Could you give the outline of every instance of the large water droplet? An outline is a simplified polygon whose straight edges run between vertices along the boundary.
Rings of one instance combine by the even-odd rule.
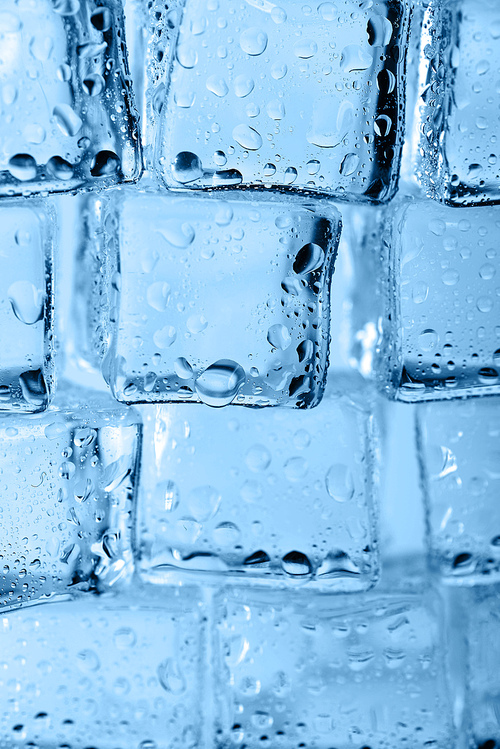
[[[206,88],[215,95],[221,98],[225,96],[228,92],[228,87],[226,81],[221,77],[217,75],[210,75],[206,82]]]
[[[245,149],[254,151],[259,149],[262,145],[262,137],[255,129],[245,124],[240,124],[233,129],[232,136],[235,141],[242,147]]]
[[[350,470],[345,464],[333,464],[329,469],[326,475],[325,480],[326,488],[329,495],[338,502],[344,502],[350,500],[354,494],[354,484],[352,475]]]
[[[161,226],[158,228],[158,232],[163,236],[165,240],[175,247],[180,249],[184,249],[190,246],[194,240],[195,236],[195,231],[193,227],[190,223],[176,219],[170,219],[162,222]]]
[[[341,55],[340,66],[341,70],[348,73],[353,72],[366,70],[373,64],[373,56],[367,50],[356,44],[350,44],[344,48]]]
[[[19,378],[19,383],[24,400],[28,403],[36,407],[44,406],[47,402],[47,389],[43,373],[39,370],[31,370],[21,374]]]
[[[298,551],[292,551],[283,556],[281,563],[283,571],[288,575],[292,577],[304,577],[310,575],[312,572],[312,564],[306,555]]]
[[[195,49],[188,44],[180,44],[177,49],[177,59],[180,65],[186,69],[190,69],[194,68],[198,61],[198,55]]]
[[[240,36],[240,46],[243,51],[252,56],[257,56],[263,53],[267,47],[268,39],[267,34],[262,30],[256,27],[251,27],[242,32]]]
[[[175,695],[180,695],[186,691],[186,681],[177,661],[173,658],[167,658],[158,665],[157,672],[158,678],[162,687],[168,692]]]
[[[271,462],[272,456],[268,449],[264,446],[259,444],[254,444],[247,452],[245,458],[245,462],[248,468],[253,472],[258,473],[267,470]]]
[[[293,269],[295,273],[300,274],[308,273],[318,268],[322,265],[324,257],[324,253],[322,249],[319,245],[313,243],[309,243],[305,245],[298,251],[293,264]]]
[[[37,167],[35,159],[30,154],[17,154],[10,158],[8,164],[8,168],[11,175],[15,178],[21,181],[28,181],[36,178],[37,174]]]
[[[53,115],[60,129],[64,135],[72,137],[76,135],[80,130],[83,124],[82,120],[74,110],[68,104],[57,104],[53,110]]]
[[[188,507],[194,519],[200,522],[205,522],[214,516],[218,511],[221,501],[221,496],[214,487],[209,485],[197,487],[190,491],[187,500]]]
[[[201,159],[196,154],[189,152],[181,152],[177,154],[172,165],[172,173],[175,180],[182,184],[186,184],[194,181],[203,176],[203,171]]]
[[[253,91],[255,84],[253,79],[247,75],[241,74],[236,77],[234,81],[234,90],[237,97],[242,98],[246,97]]]
[[[285,350],[291,345],[291,337],[287,328],[282,324],[275,324],[270,327],[267,334],[267,340],[270,344],[270,345],[279,350]]]
[[[160,281],[151,284],[147,289],[146,296],[148,304],[154,309],[161,312],[165,310],[168,304],[170,293],[170,287],[168,283]]]
[[[232,402],[245,382],[245,373],[242,367],[237,363],[231,360],[219,360],[207,368],[196,378],[195,387],[197,393],[201,401],[209,406],[220,407],[227,405]]]
[[[43,319],[44,301],[44,295],[42,291],[38,289],[30,281],[17,281],[10,285],[7,294],[15,316],[22,322],[28,325],[32,325]]]
[[[94,177],[101,177],[114,175],[118,170],[120,166],[120,160],[116,153],[108,150],[102,150],[97,153],[93,159],[91,166],[91,175]]]

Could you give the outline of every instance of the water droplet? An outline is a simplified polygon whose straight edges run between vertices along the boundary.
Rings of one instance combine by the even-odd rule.
[[[353,153],[348,153],[343,159],[340,165],[339,172],[344,176],[349,176],[353,174],[356,170],[358,166],[359,162],[359,157]]]
[[[221,501],[221,496],[216,489],[209,485],[197,487],[190,491],[188,495],[187,502],[188,507],[194,519],[200,522],[204,522],[212,518],[218,511]]]
[[[344,48],[341,55],[340,66],[341,70],[348,73],[366,70],[373,64],[373,57],[362,47],[356,44],[350,44]]]
[[[90,446],[95,440],[97,436],[96,430],[89,427],[83,427],[76,430],[75,431],[73,438],[74,443],[77,447],[82,448]]]
[[[47,401],[47,389],[43,373],[39,370],[31,370],[21,374],[19,377],[19,383],[23,398],[28,403],[36,407],[40,407],[46,405]]]
[[[176,373],[180,378],[185,380],[190,379],[193,375],[193,371],[192,367],[188,361],[182,357],[178,357],[174,362],[174,369]]]
[[[257,56],[263,53],[267,47],[268,39],[267,34],[262,30],[256,27],[251,27],[242,32],[240,36],[240,46],[243,51],[244,52],[252,56]]]
[[[294,482],[299,481],[304,478],[308,470],[308,465],[305,459],[301,457],[292,457],[285,462],[284,467],[285,476],[290,481]]]
[[[72,179],[74,172],[72,165],[60,156],[52,156],[47,163],[47,169],[52,176],[63,181],[66,181]]]
[[[97,671],[100,667],[100,661],[97,655],[94,651],[85,649],[77,653],[77,663],[80,670],[85,673],[93,672]]]
[[[173,246],[181,249],[185,249],[191,245],[195,237],[195,231],[192,225],[187,222],[175,219],[171,219],[163,221],[157,230],[163,237],[163,238]]]
[[[175,180],[182,184],[187,184],[196,180],[203,176],[203,170],[200,158],[196,154],[189,152],[181,152],[177,154],[172,165],[172,172]]]
[[[30,154],[17,154],[10,158],[8,164],[8,168],[11,175],[15,178],[21,181],[28,181],[36,178],[37,174],[37,167],[35,159]]]
[[[201,401],[206,404],[213,407],[221,407],[227,405],[232,402],[245,382],[245,373],[242,367],[237,363],[231,360],[219,360],[203,371],[195,380],[195,389]]]
[[[316,54],[318,50],[318,46],[314,40],[306,39],[300,39],[295,43],[294,48],[294,55],[300,59],[308,59],[312,57]]]
[[[97,153],[92,160],[91,169],[91,175],[94,177],[101,177],[114,175],[120,167],[120,160],[116,153],[108,150],[102,150]]]
[[[318,10],[323,20],[328,21],[332,21],[336,20],[338,16],[338,12],[337,8],[333,3],[329,2],[324,2],[319,5]]]
[[[276,99],[269,102],[266,109],[268,116],[272,119],[278,121],[285,117],[285,109],[284,105],[282,101]]]
[[[457,284],[460,279],[459,273],[453,269],[448,269],[442,273],[442,281],[444,285],[449,286],[453,286]]]
[[[59,468],[59,475],[62,479],[66,480],[70,480],[74,475],[76,471],[76,467],[74,463],[69,461],[64,461]]]
[[[156,330],[153,336],[153,341],[159,349],[165,349],[171,346],[176,340],[177,336],[177,332],[174,326],[170,325],[166,325],[160,329]]]
[[[310,561],[306,555],[298,551],[292,551],[283,556],[281,561],[281,565],[284,572],[291,577],[304,577],[310,575],[313,569]]]
[[[412,296],[413,302],[416,304],[421,304],[425,302],[428,296],[429,290],[428,284],[423,281],[418,281],[413,285]]]
[[[264,445],[256,444],[251,447],[247,452],[245,458],[245,462],[248,468],[253,472],[258,473],[267,470],[271,462],[272,457],[270,452]]]
[[[134,630],[129,627],[124,627],[117,630],[114,634],[113,640],[116,648],[120,650],[125,650],[132,647],[136,644],[137,639]]]
[[[101,7],[94,11],[91,15],[91,22],[95,29],[101,32],[106,32],[111,28],[112,18],[111,11],[105,7]]]
[[[298,174],[297,169],[293,167],[289,167],[285,170],[284,179],[284,184],[289,185],[294,183],[297,178]]]
[[[350,500],[354,495],[354,481],[350,470],[345,464],[333,464],[329,469],[325,478],[325,483],[328,494],[335,500],[339,502],[344,502]]]
[[[194,68],[198,61],[198,55],[195,49],[188,44],[184,43],[184,44],[181,43],[177,48],[176,56],[179,63],[182,67],[186,69],[190,69]]]
[[[241,74],[236,77],[234,81],[234,90],[237,97],[242,98],[246,97],[253,91],[255,84],[253,79],[247,75]]]
[[[309,273],[322,265],[324,257],[324,253],[322,249],[319,245],[313,243],[309,243],[305,245],[298,251],[293,264],[294,273],[301,274]]]
[[[386,137],[389,133],[392,126],[392,122],[391,118],[387,115],[379,115],[374,122],[374,130],[377,135],[381,137]]]
[[[262,145],[262,137],[255,129],[245,124],[240,124],[233,129],[232,136],[235,141],[242,147],[245,149],[254,151],[259,149]]]
[[[229,547],[237,544],[241,535],[240,529],[233,522],[222,522],[213,530],[213,538],[216,544],[222,547]]]
[[[173,658],[167,658],[158,665],[157,672],[158,678],[162,687],[168,692],[175,695],[180,695],[186,691],[186,681],[177,661]]]
[[[30,281],[17,281],[9,286],[7,293],[13,311],[18,320],[27,325],[32,325],[43,319],[44,305],[44,295],[42,291],[38,289]]]
[[[310,175],[312,176],[318,173],[320,169],[320,163],[317,159],[313,159],[309,161],[308,161],[306,167],[307,165],[307,170]]]
[[[170,287],[168,283],[160,281],[158,281],[151,284],[147,289],[146,296],[148,304],[154,309],[161,312],[166,309],[170,296]]]
[[[291,345],[291,337],[287,327],[282,324],[275,324],[268,329],[267,340],[271,346],[279,350],[285,350]]]
[[[96,73],[88,75],[83,81],[83,88],[86,94],[93,97],[101,95],[105,87],[105,83],[104,79],[101,75]]]
[[[439,337],[436,331],[432,329],[425,329],[420,333],[419,338],[419,342],[421,350],[425,352],[431,351],[435,348],[438,343]]]
[[[203,315],[191,315],[188,319],[186,325],[189,332],[194,335],[198,334],[202,332],[206,329],[208,325],[207,321]]]
[[[80,130],[83,124],[82,120],[74,110],[68,104],[57,104],[53,110],[53,115],[60,129],[64,135],[71,137],[75,136]]]
[[[206,88],[211,92],[218,97],[222,98],[227,94],[229,89],[225,80],[221,77],[217,75],[210,75],[206,82]]]
[[[368,41],[371,46],[377,46],[386,47],[390,42],[393,31],[392,25],[389,19],[379,14],[374,14],[369,20],[367,25]]]

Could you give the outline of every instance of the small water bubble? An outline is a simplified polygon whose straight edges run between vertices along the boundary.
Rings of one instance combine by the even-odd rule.
[[[256,27],[251,27],[242,32],[240,36],[240,46],[243,51],[244,52],[252,56],[257,56],[262,54],[266,49],[268,41],[268,36],[263,30]]]

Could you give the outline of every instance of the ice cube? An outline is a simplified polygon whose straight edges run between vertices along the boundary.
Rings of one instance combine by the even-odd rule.
[[[277,196],[265,201],[252,196],[224,201],[201,196],[185,197],[128,190],[107,198],[89,200],[86,235],[77,270],[77,315],[87,317],[83,332],[78,336],[83,354],[99,365],[117,400],[128,402],[200,401],[216,408],[227,404],[313,406],[320,402],[325,382],[329,329],[329,288],[338,239],[340,221],[337,210],[323,201],[304,203]]]
[[[500,333],[499,318],[500,302],[496,281],[500,258],[497,247],[500,237],[500,211],[497,207],[465,208],[460,211],[429,201],[417,201],[397,206],[389,216],[388,229],[384,242],[388,255],[383,262],[389,264],[390,272],[386,273],[382,262],[380,269],[386,285],[387,306],[384,324],[384,335],[379,360],[379,368],[383,386],[391,397],[410,402],[500,393]]]
[[[136,489],[137,465],[141,434],[140,418],[136,412],[119,406],[109,396],[99,397],[80,391],[79,395],[61,396],[59,404],[42,415],[7,416],[0,420],[2,519],[0,526],[0,557],[2,572],[0,579],[0,605],[20,604],[69,589],[108,586],[128,577],[133,567],[131,544],[131,511]]]
[[[0,219],[2,227],[2,238],[0,256],[0,336],[1,352],[0,369],[0,411],[38,412],[46,409],[54,386],[53,305],[53,219],[51,211],[37,202],[6,201],[2,203],[0,209]]]
[[[108,185],[138,179],[141,168],[141,153],[125,48],[122,3],[115,0],[3,0],[0,15],[0,45],[2,52],[0,63],[0,196],[21,195],[43,192],[57,192]]]
[[[423,492],[426,505],[428,542],[432,565],[443,577],[446,582],[470,585],[500,578],[500,441],[500,398],[483,398],[459,402],[427,404],[419,407],[417,426],[419,457]]]
[[[236,9],[229,0],[188,0],[163,9],[159,3],[152,6],[156,27],[150,46],[149,120],[154,123],[154,170],[169,188],[180,189],[261,186],[333,194],[342,199],[388,201],[396,190],[404,126],[404,75],[408,20],[406,4],[393,0],[362,3],[347,0],[341,4],[325,2],[309,6],[295,0],[279,6],[268,2],[246,2]]]
[[[216,725],[219,746],[292,746],[309,745],[319,749],[406,745],[421,749],[430,746],[442,749],[453,745],[454,734],[446,673],[442,607],[438,598],[430,591],[424,593],[411,590],[333,597],[314,594],[227,588],[216,596],[215,611],[217,631],[215,667]]]
[[[196,590],[182,589],[155,592],[135,588],[133,599],[123,595],[94,597],[83,594],[75,600],[59,600],[3,614],[0,638],[3,674],[0,683],[0,745],[12,747],[120,747],[127,749],[164,749],[201,746],[203,715],[202,661],[205,635]]]
[[[137,524],[141,574],[148,580],[164,583],[176,578],[178,572],[191,570],[247,580],[294,584],[306,582],[329,591],[351,591],[369,588],[378,578],[378,554],[376,524],[379,451],[380,447],[373,395],[365,385],[356,390],[353,382],[337,380],[338,390],[331,388],[317,408],[298,412],[287,409],[244,409],[231,407],[217,411],[198,406],[187,409],[182,405],[143,407],[145,427],[142,478]]]
[[[427,9],[424,35],[420,116],[420,147],[419,174],[421,181],[433,197],[453,205],[472,205],[495,203],[500,199],[500,155],[498,151],[500,128],[497,75],[500,62],[500,10],[496,0],[447,0],[443,2],[431,2]]]

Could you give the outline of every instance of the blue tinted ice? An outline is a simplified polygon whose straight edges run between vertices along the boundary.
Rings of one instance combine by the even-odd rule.
[[[421,476],[427,516],[427,539],[432,567],[448,582],[471,584],[500,579],[500,398],[484,398],[472,400],[421,406],[418,411],[418,442]]]
[[[434,399],[500,393],[500,298],[498,292],[500,221],[500,209],[496,207],[469,208],[460,210],[440,205],[432,201],[417,201],[399,206],[389,215],[388,226],[384,242],[388,256],[381,259],[381,272],[387,282],[385,288],[387,303],[384,325],[384,338],[379,364],[383,387],[392,397],[411,402]],[[384,270],[387,262],[390,269],[389,274]]]
[[[0,204],[0,219],[2,230],[0,247],[0,411],[35,412],[42,411],[47,407],[54,385],[53,297],[54,289],[53,266],[53,236],[54,230],[51,212],[40,203],[8,202]]]
[[[496,0],[446,0],[429,3],[423,37],[423,75],[420,108],[420,157],[418,167],[420,179],[431,195],[440,200],[457,205],[472,205],[497,202],[500,198],[500,157],[498,146],[500,135],[500,114],[498,106],[499,86],[498,77],[500,62],[500,9]]]
[[[157,3],[151,8],[156,28],[151,41],[150,64],[149,117],[154,120],[154,170],[168,187],[182,189],[239,186],[270,186],[325,193],[356,200],[388,200],[396,189],[404,126],[404,76],[408,11],[398,0],[361,3],[348,0],[342,3],[318,2],[308,5],[295,0],[278,5],[266,2],[244,2],[236,6],[229,0],[189,0],[164,7]]]
[[[122,3],[115,0],[2,0],[0,14],[0,196],[29,194],[43,191],[57,192],[134,180],[139,176],[141,167],[140,148],[125,51]]]
[[[86,235],[77,269],[77,304],[82,323],[78,335],[81,354],[100,366],[116,398],[126,402],[200,401],[215,407],[229,404],[313,406],[321,399],[326,373],[329,332],[329,289],[341,221],[335,208],[321,201],[311,205],[281,198],[261,202],[254,198],[224,201],[208,198],[142,193],[132,190],[88,202]]]
[[[217,595],[215,614],[218,633],[215,654],[216,729],[219,747],[296,746],[313,746],[319,749],[362,747],[432,747],[446,749],[454,745],[450,699],[446,677],[442,611],[438,600],[431,594],[400,592],[341,597],[310,596],[229,588]]]
[[[193,748],[201,745],[202,712],[201,703],[203,695],[201,675],[204,633],[196,592],[185,589],[161,592],[136,589],[133,601],[127,596],[78,597],[75,601],[59,600],[3,614],[0,635],[0,649],[2,653],[2,677],[0,681],[0,745],[12,749],[31,747],[48,747],[147,749]]]
[[[66,590],[111,585],[130,575],[132,569],[131,516],[137,481],[137,462],[140,445],[140,420],[136,412],[119,407],[111,398],[90,399],[88,394],[79,399],[71,396],[42,415],[11,416],[0,419],[0,570],[0,605],[19,604]]]
[[[366,387],[357,392],[346,381],[335,391],[327,392],[318,408],[298,412],[287,409],[244,409],[231,407],[217,411],[201,406],[174,405],[143,409],[145,428],[141,493],[138,512],[137,539],[142,574],[151,581],[170,582],[179,570],[203,571],[242,579],[288,583],[309,582],[328,591],[354,591],[372,586],[378,577],[378,558],[376,516],[379,446],[372,394]]]
[[[469,654],[467,688],[467,711],[471,732],[471,746],[481,749],[496,749],[500,744],[500,640],[498,635],[500,628],[500,586],[491,586],[477,587],[468,600],[468,636]]]

